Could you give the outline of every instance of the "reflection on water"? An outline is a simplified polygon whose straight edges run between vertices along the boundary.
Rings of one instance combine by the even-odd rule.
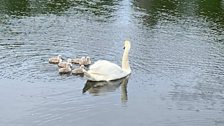
[[[86,12],[90,12],[96,16],[105,15],[105,18],[111,17],[113,15],[109,15],[116,10],[115,6],[117,2],[116,0],[106,0],[108,1],[102,0],[86,0],[84,1],[77,1],[75,4],[75,9],[76,9],[83,12],[86,11]]]
[[[198,1],[198,5],[199,5],[197,13],[199,14],[197,15],[204,16],[202,17],[206,19],[206,20],[214,22],[215,24],[211,24],[211,26],[209,26],[213,28],[212,25],[214,25],[218,28],[214,28],[221,33],[223,31],[224,27],[224,7],[222,5],[223,1],[219,0],[206,0],[204,1]]]
[[[215,24],[218,28],[214,28],[219,31],[219,27],[223,29],[224,23],[224,16],[223,5],[222,7],[223,2],[220,0],[202,0],[204,1],[198,0],[189,1],[177,0],[174,1],[170,0],[134,0],[134,5],[142,11],[146,12],[146,14],[142,15],[141,18],[143,18],[144,24],[151,26],[155,26],[159,22],[163,20],[172,21],[176,22],[177,21],[175,18],[183,19],[192,18],[198,18],[199,21],[200,19],[199,17],[205,18],[203,19],[214,22]]]
[[[70,14],[69,10],[73,10],[72,14],[76,14],[80,12],[94,14],[95,16],[99,16],[104,15],[105,17],[103,18],[107,18],[112,17],[111,13],[117,9],[113,7],[116,5],[117,1],[113,0],[106,0],[108,1],[100,0],[94,0],[96,1],[88,0],[81,1],[79,0],[47,0],[49,1],[43,0],[34,1],[24,0],[13,1],[11,0],[3,0],[1,1],[0,9],[2,10],[0,13],[19,17],[20,16],[33,16],[41,14],[54,14],[58,15],[65,14]]]
[[[52,125],[56,126],[61,124],[68,126],[75,124],[80,125],[104,125],[101,120],[107,121],[109,125],[141,125],[146,126],[151,125],[162,126],[166,125],[179,126],[191,125],[204,126],[223,126],[224,84],[224,4],[223,0],[120,0],[29,0],[0,0],[0,96],[0,100],[5,102],[0,103],[0,108],[4,108],[0,117],[0,122],[6,125],[36,125],[47,126]],[[86,78],[71,75],[65,76],[59,76],[57,66],[48,63],[48,58],[54,55],[61,54],[64,58],[72,57],[90,56],[94,62],[100,59],[108,60],[121,65],[123,40],[130,39],[132,46],[130,53],[130,63],[132,70],[131,78],[107,83],[103,82],[99,83],[88,82],[84,85]],[[120,101],[125,102],[125,108]],[[90,92],[82,94],[82,92]]]
[[[91,81],[87,81],[83,89],[83,93],[87,92],[87,90],[90,94],[97,95],[103,94],[107,92],[111,92],[116,90],[117,88],[121,87],[121,99],[124,103],[125,102],[128,100],[127,93],[127,87],[129,76],[118,80],[116,80],[107,82],[105,81],[97,82]]]
[[[0,7],[1,11],[0,13],[4,13],[10,15],[26,16],[28,16],[30,11],[29,4],[30,3],[26,0],[20,0],[16,1],[10,0],[2,0],[0,1],[1,3]]]
[[[160,20],[165,20],[171,16],[178,16],[177,9],[178,3],[179,3],[178,1],[166,0],[149,0],[151,1],[145,0],[134,0],[134,5],[140,9],[147,12],[145,13],[147,14],[142,15],[141,19],[142,18],[144,22],[144,24],[151,26],[155,26]]]

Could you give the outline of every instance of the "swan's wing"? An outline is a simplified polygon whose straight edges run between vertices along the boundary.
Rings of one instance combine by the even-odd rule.
[[[104,60],[100,60],[94,63],[94,64],[89,67],[89,71],[93,72],[91,73],[106,74],[111,73],[116,74],[117,72],[117,74],[121,72],[123,72],[123,71],[119,65],[118,67],[118,65],[108,61]]]
[[[95,64],[90,65],[89,69],[93,69],[91,70],[96,69],[97,69],[103,65],[103,66],[106,65],[115,65],[119,67],[119,66],[113,63],[106,60],[99,60],[94,63]]]
[[[103,80],[105,79],[109,80],[116,79],[123,77],[127,75],[121,68],[121,67],[116,64],[113,63],[105,60],[100,60],[96,62],[92,65],[90,67],[88,71],[88,72],[92,77],[94,76],[98,78],[99,80]],[[100,79],[101,78],[103,79]]]

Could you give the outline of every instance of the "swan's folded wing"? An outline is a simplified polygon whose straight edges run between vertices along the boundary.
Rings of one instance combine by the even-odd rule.
[[[105,60],[101,60],[94,63],[94,64],[90,66],[88,73],[89,74],[94,78],[97,78],[97,80],[109,80],[118,79],[126,76],[128,74],[124,72],[121,68],[121,67],[115,64]]]
[[[119,65],[118,67],[118,65],[108,61],[104,60],[100,60],[94,63],[94,64],[89,67],[89,71],[90,70],[94,72],[104,74],[102,73],[106,74],[104,73],[120,72],[124,72],[123,71]]]

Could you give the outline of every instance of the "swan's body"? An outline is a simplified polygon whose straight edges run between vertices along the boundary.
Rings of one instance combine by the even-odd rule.
[[[56,56],[49,58],[49,63],[55,64],[59,64],[57,63],[62,62],[62,58],[61,55],[57,55],[59,56]]]
[[[128,54],[131,46],[129,41],[125,41],[125,48],[122,60],[122,67],[118,66],[118,65],[108,61],[104,60],[100,60],[96,62],[92,65],[90,66],[88,71],[85,71],[84,69],[84,73],[88,80],[95,81],[107,81],[116,80],[125,77],[131,73],[131,71],[128,60]]]
[[[122,70],[122,68],[116,64],[113,63],[105,60],[100,60],[94,63],[94,64],[90,66],[89,70],[85,73],[85,75],[89,80],[96,81],[107,81],[119,79],[124,77],[128,75],[129,73],[126,72]]]

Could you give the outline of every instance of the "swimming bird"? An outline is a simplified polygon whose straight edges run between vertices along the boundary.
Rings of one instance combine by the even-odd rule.
[[[85,72],[83,71],[85,67],[86,66],[82,65],[78,68],[76,68],[72,70],[72,74],[83,74]]]
[[[71,63],[67,63],[69,64],[66,64],[66,66],[62,68],[59,68],[58,72],[59,70],[59,74],[68,74],[72,71],[71,66],[72,68],[72,64]]]
[[[91,60],[89,56],[85,57],[82,57],[79,62],[80,65],[90,65],[91,64]]]
[[[129,41],[125,41],[124,44],[124,51],[122,59],[122,67],[118,66],[118,65],[106,60],[100,60],[96,62],[92,65],[90,66],[88,71],[87,72],[84,68],[84,74],[87,79],[93,81],[108,81],[115,80],[128,76],[131,72],[131,71],[128,58],[128,54],[130,50],[131,46],[131,43]]]
[[[59,55],[57,56],[56,56],[49,58],[49,63],[53,64],[57,64],[62,61],[62,57],[63,56]]]
[[[85,57],[81,57],[79,60],[78,64],[80,65],[84,65],[84,63],[86,59]]]
[[[71,64],[71,59],[69,59],[71,58],[67,59],[67,61],[61,61],[58,63],[58,67],[61,68],[65,68],[70,62]]]
[[[84,65],[90,65],[91,64],[91,60],[89,56],[87,56],[86,59],[86,61]]]

